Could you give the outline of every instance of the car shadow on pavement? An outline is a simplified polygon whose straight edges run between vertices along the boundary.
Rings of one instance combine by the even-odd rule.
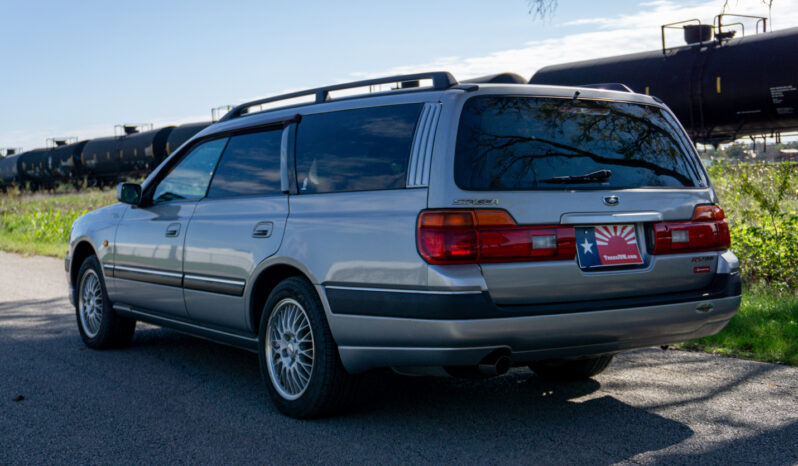
[[[407,377],[385,372],[367,375],[363,383],[361,400],[348,416],[328,422],[341,423],[356,421],[365,424],[365,429],[385,442],[411,443],[415,426],[424,425],[426,429],[437,433],[439,446],[451,459],[461,453],[471,462],[473,450],[485,452],[485,461],[581,463],[612,463],[625,460],[641,453],[658,450],[677,444],[690,437],[694,432],[684,424],[627,404],[600,392],[601,384],[596,380],[549,382],[524,369],[516,368],[505,376],[483,380],[469,380],[441,377]]]
[[[139,328],[132,347],[124,353],[143,353],[182,364],[184,372],[201,378],[203,385],[224,385],[225,390],[231,390],[230,381],[234,381],[233,392],[222,395],[227,400],[246,400],[262,403],[257,413],[250,413],[259,423],[288,425],[302,434],[308,453],[326,451],[330,442],[347,445],[353,458],[408,458],[408,447],[415,444],[433,444],[435,452],[409,456],[422,461],[448,461],[460,457],[466,462],[479,462],[478,452],[488,462],[524,462],[554,459],[558,462],[618,462],[644,452],[659,450],[679,443],[693,435],[693,431],[684,424],[627,404],[600,392],[601,384],[595,380],[572,382],[551,382],[541,379],[525,368],[515,368],[506,376],[480,380],[471,380],[448,377],[416,377],[397,374],[390,370],[374,371],[363,375],[355,403],[348,411],[337,416],[310,422],[293,420],[278,414],[266,396],[257,394],[262,388],[255,355],[242,350],[214,344],[169,330],[146,326]]]
[[[697,453],[663,454],[654,456],[660,462],[666,462],[672,464],[740,464],[744,463],[759,464],[798,464],[798,420],[779,428],[765,431],[751,436],[736,439],[719,445],[715,445],[705,451]]]

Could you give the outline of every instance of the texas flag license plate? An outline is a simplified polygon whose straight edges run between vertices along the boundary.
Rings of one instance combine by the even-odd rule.
[[[635,228],[633,225],[602,225],[589,227],[575,227],[578,260],[581,268],[586,269],[601,267],[637,264],[642,264],[643,262],[637,240]]]

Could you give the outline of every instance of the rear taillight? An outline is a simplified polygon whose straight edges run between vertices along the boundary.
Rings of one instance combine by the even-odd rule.
[[[669,254],[685,252],[694,252],[718,250],[724,250],[730,248],[730,240],[729,227],[725,220],[725,214],[720,206],[712,205],[699,205],[694,210],[692,221],[678,222],[662,222],[653,224],[653,233],[654,245],[652,254]]]
[[[576,253],[574,228],[559,225],[549,226],[519,226],[507,212],[502,210],[435,210],[422,212],[419,216],[417,230],[417,240],[419,252],[426,261],[433,264],[452,264],[554,260],[572,260]]]

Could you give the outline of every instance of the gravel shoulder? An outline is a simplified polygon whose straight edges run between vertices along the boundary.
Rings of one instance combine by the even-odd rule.
[[[620,354],[606,372],[589,381],[557,384],[544,382],[526,370],[515,369],[505,376],[485,381],[399,376],[388,371],[367,375],[358,407],[342,417],[301,422],[281,416],[270,403],[261,385],[256,355],[141,323],[131,348],[102,352],[85,349],[77,332],[73,309],[67,299],[63,260],[0,253],[0,464],[83,463],[114,464],[145,463],[461,463],[610,464],[615,463],[798,464],[798,368],[680,351],[646,349]]]

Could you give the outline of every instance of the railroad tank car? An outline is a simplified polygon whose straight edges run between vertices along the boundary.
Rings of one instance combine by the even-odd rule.
[[[166,140],[166,153],[167,157],[179,148],[195,135],[212,124],[210,121],[204,121],[199,123],[188,123],[181,125],[175,127],[169,135],[169,139]]]
[[[0,158],[0,190],[6,192],[9,187],[18,184],[18,165],[20,154],[13,154]]]
[[[48,158],[48,162],[49,172],[55,182],[72,183],[77,186],[81,174],[80,155],[88,141],[80,141],[80,142],[69,144],[61,144],[57,143],[56,147],[51,149]]]
[[[696,142],[717,144],[746,136],[775,135],[798,130],[798,27],[772,32],[767,32],[736,38],[711,40],[673,48],[556,65],[542,68],[529,80],[530,84],[576,85],[599,83],[624,83],[635,92],[653,95],[663,100],[674,112]]]
[[[168,136],[175,127],[169,126],[160,129],[130,134],[123,136],[96,138],[88,141],[84,147],[80,157],[81,167],[81,175],[86,181],[89,186],[104,186],[112,184],[126,177],[144,176],[166,157],[166,143]]]
[[[18,162],[18,181],[21,187],[27,186],[28,190],[35,191],[42,189],[53,189],[55,186],[48,164],[48,156],[50,151],[44,147],[21,153]]]
[[[503,73],[493,74],[464,80],[461,82],[468,83],[484,83],[507,84],[526,84],[527,80],[521,76],[514,73],[505,72]]]
[[[196,123],[189,123],[176,126],[169,135],[166,146],[166,156],[170,155],[176,150],[200,131],[211,125],[211,122],[198,122]]]
[[[113,183],[119,179],[120,164],[119,155],[119,151],[120,137],[103,137],[89,140],[84,147],[80,157],[81,173],[81,177],[86,181],[89,186],[104,186]]]
[[[120,138],[119,146],[120,150],[120,175],[125,176],[137,176],[146,175],[166,158],[167,154],[166,146],[169,136],[175,127],[168,126],[161,128],[143,132],[130,134]]]

